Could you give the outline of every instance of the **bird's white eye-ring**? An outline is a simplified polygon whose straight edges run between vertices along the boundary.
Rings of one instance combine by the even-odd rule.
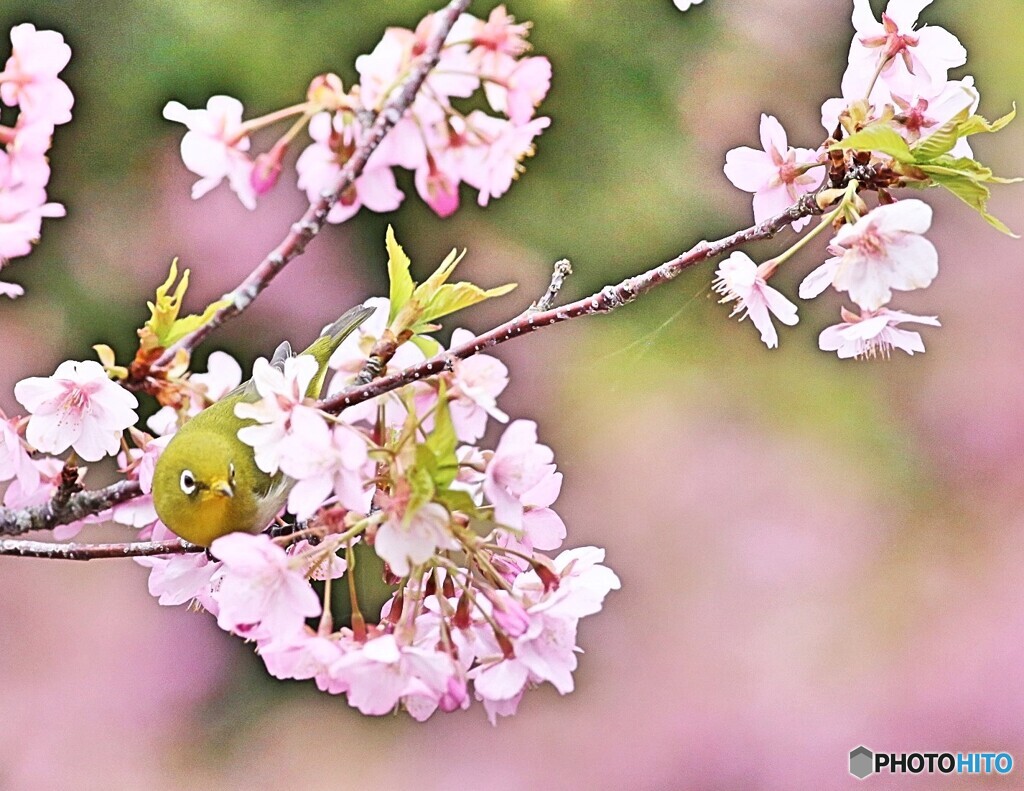
[[[186,469],[182,471],[180,479],[180,486],[182,491],[187,495],[193,494],[196,490],[196,483],[194,475],[191,471]]]

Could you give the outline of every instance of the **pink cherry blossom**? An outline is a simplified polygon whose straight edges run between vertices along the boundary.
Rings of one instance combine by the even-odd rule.
[[[933,0],[890,0],[880,22],[875,19],[868,0],[854,0],[853,23],[856,30],[849,53],[849,64],[842,81],[843,97],[864,98],[873,77],[881,63],[885,60],[880,76],[889,88],[905,95],[928,91],[937,92],[946,81],[948,70],[966,63],[966,51],[955,36],[942,28],[932,26],[915,29],[919,15]]]
[[[46,155],[52,144],[53,124],[50,120],[43,118],[34,118],[29,114],[21,113],[7,143],[5,152],[0,152],[0,182],[8,187],[19,186],[39,189],[46,186],[50,177],[50,166]]]
[[[163,606],[174,606],[197,601],[206,609],[216,615],[217,605],[212,596],[212,577],[221,569],[221,563],[210,559],[205,552],[136,558],[135,562],[150,569],[148,584],[149,593]],[[175,536],[159,522],[154,528],[151,539],[158,541],[170,539]]]
[[[257,466],[269,474],[277,473],[285,447],[281,443],[290,433],[293,414],[298,411],[311,409],[307,404],[312,402],[305,394],[318,369],[317,361],[310,355],[299,355],[286,358],[281,368],[273,366],[264,358],[258,358],[254,364],[252,381],[260,397],[260,401],[240,403],[235,406],[235,414],[240,418],[256,421],[257,425],[249,425],[239,429],[238,434],[240,440],[254,448]]]
[[[688,10],[693,6],[701,3],[704,0],[673,0],[674,5],[681,11],[684,12]]]
[[[26,433],[27,441],[38,450],[49,453],[62,453],[70,447],[85,461],[95,461],[117,452],[123,430],[136,423],[138,402],[134,395],[111,381],[100,364],[93,361],[78,362],[68,361],[61,363],[51,377],[31,377],[15,384],[15,397],[31,414]]]
[[[211,548],[212,554],[223,563],[213,579],[213,597],[219,607],[218,624],[222,629],[253,637],[272,636],[286,638],[301,631],[306,618],[320,615],[321,603],[306,579],[300,564],[291,558],[265,534],[233,533],[214,540]]]
[[[893,204],[878,206],[852,225],[844,225],[834,238],[829,248],[832,257],[808,275],[801,284],[799,292],[802,298],[808,299],[818,295],[830,284],[840,291],[846,291],[859,306],[870,311],[875,311],[891,299],[891,289],[906,291],[928,286],[938,273],[938,258],[936,248],[921,235],[931,227],[932,209],[918,199],[907,199]]]
[[[330,672],[346,685],[348,703],[366,715],[383,715],[393,710],[404,695],[432,694],[439,697],[448,692],[448,681],[455,671],[451,658],[443,653],[400,644],[394,635],[386,634],[367,641],[357,650],[349,651],[336,661]]]
[[[479,206],[486,206],[491,198],[497,198],[507,192],[513,182],[524,169],[521,161],[534,153],[533,139],[550,125],[550,119],[545,117],[535,118],[523,125],[518,125],[506,120],[490,116],[480,111],[473,111],[467,118],[467,127],[480,137],[483,144],[468,150],[462,177],[464,181],[479,190],[478,200]]]
[[[241,383],[242,371],[240,365],[230,354],[219,350],[211,353],[207,362],[207,373],[193,373],[188,380],[189,392],[188,406],[184,413],[189,417],[193,417],[203,409],[219,400],[237,387]],[[158,435],[170,434],[177,430],[178,411],[171,407],[165,405],[147,420],[147,426]]]
[[[330,672],[332,666],[345,653],[341,642],[320,635],[312,634],[307,628],[287,638],[260,642],[258,651],[269,673],[277,679],[315,679],[319,688],[323,691],[329,691],[335,694],[344,691],[344,686],[336,683]]]
[[[404,576],[410,573],[412,567],[424,563],[432,557],[438,549],[455,549],[459,547],[450,534],[450,515],[444,507],[436,503],[427,503],[419,508],[409,518],[399,508],[390,513],[388,519],[378,528],[373,548],[397,576]]]
[[[52,457],[30,460],[35,472],[25,470],[21,476],[15,476],[4,493],[3,505],[8,508],[21,508],[42,504],[50,500],[57,489],[63,465],[62,460]],[[79,527],[69,529],[66,525],[54,529],[54,535],[59,541],[71,537],[78,532]]]
[[[61,204],[46,202],[46,193],[41,187],[18,186],[7,189],[0,189],[0,264],[9,259],[26,255],[31,251],[32,245],[39,240],[43,217],[64,217],[65,211]]]
[[[35,118],[44,118],[53,124],[63,124],[71,120],[71,110],[74,99],[68,86],[57,76],[70,60],[71,52],[62,35],[57,31],[37,30],[32,23],[24,23],[11,28],[12,53],[0,75],[0,98],[9,106],[19,106],[23,112]]]
[[[372,462],[368,468],[367,440],[349,425],[330,426],[319,413],[308,409],[293,412],[290,434],[283,439],[280,451],[280,470],[297,481],[289,494],[288,509],[300,520],[307,520],[332,494],[346,509],[364,512],[369,510],[374,488],[364,486],[365,480],[372,477]]]
[[[382,107],[413,61],[422,54],[437,27],[439,16],[432,13],[420,21],[415,31],[394,27],[389,28],[371,53],[359,56],[354,63],[360,76],[360,99],[367,108],[378,109]],[[442,49],[439,62],[426,81],[428,92],[444,103],[450,97],[469,98],[479,85],[479,79],[473,72],[473,66],[468,57],[469,47],[457,37],[457,31],[453,30],[446,40],[448,44]],[[425,104],[421,102],[416,106],[422,111]]]
[[[761,334],[761,339],[768,348],[777,348],[778,336],[771,318],[772,314],[788,327],[798,323],[797,307],[777,290],[767,285],[762,270],[744,253],[738,251],[733,253],[717,269],[713,289],[722,296],[720,303],[737,302],[730,316],[740,315],[741,321],[749,316],[752,322]]]
[[[336,184],[342,168],[354,149],[358,126],[354,121],[346,121],[344,113],[319,113],[310,121],[309,132],[314,141],[300,155],[296,165],[299,189],[305,191],[310,202],[318,201],[322,193]],[[328,222],[341,223],[353,216],[364,206],[374,212],[387,212],[398,208],[405,196],[397,187],[394,175],[383,153],[379,148],[370,157],[362,173],[333,206],[327,218]]]
[[[34,492],[40,482],[40,475],[12,421],[0,418],[0,481],[9,481],[16,478],[23,492]]]
[[[552,73],[550,61],[544,57],[531,57],[513,62],[513,68],[506,74],[491,75],[491,79],[485,80],[484,89],[488,102],[493,110],[505,113],[514,125],[526,124],[533,116],[536,109],[546,96],[550,88]]]
[[[527,52],[530,46],[526,40],[531,24],[527,22],[523,23],[516,23],[513,17],[508,14],[504,4],[493,8],[486,22],[465,13],[457,21],[450,38],[456,41],[467,40],[471,42],[470,58],[480,72],[485,75],[506,73],[515,60]]]
[[[468,443],[476,442],[484,433],[488,416],[502,423],[508,422],[508,415],[498,408],[496,399],[508,386],[508,369],[499,359],[488,355],[478,354],[465,359],[454,361],[448,394],[452,420],[459,440]],[[474,334],[460,327],[452,332],[450,348],[454,348],[472,339]]]
[[[535,421],[517,420],[511,423],[503,434],[488,464],[483,485],[484,493],[494,507],[494,519],[500,524],[519,529],[523,523],[525,507],[534,504],[537,499],[536,492],[547,490],[556,475],[552,449],[537,442],[537,427]]]
[[[231,188],[245,207],[251,210],[256,207],[256,195],[251,179],[253,163],[248,154],[250,142],[242,122],[243,108],[242,103],[230,96],[216,95],[208,100],[206,109],[188,109],[177,101],[168,102],[163,109],[163,117],[171,121],[184,124],[189,130],[181,141],[181,153],[184,164],[192,172],[201,177],[192,187],[192,198],[198,199],[216,187],[226,178]]]
[[[908,97],[902,97],[893,92],[891,98],[896,114],[894,120],[897,129],[910,144],[928,136],[966,109],[971,113],[977,110],[980,100],[972,76],[965,79],[947,82],[938,93],[918,94]],[[950,152],[952,156],[974,157],[967,138],[960,138]]]
[[[878,356],[889,357],[892,348],[899,348],[911,355],[917,352],[924,352],[925,348],[919,333],[898,328],[899,324],[907,322],[921,323],[933,326],[941,326],[936,316],[920,316],[884,308],[874,311],[863,311],[859,316],[843,308],[842,313],[843,322],[824,329],[819,336],[819,347],[824,351],[836,351],[840,359],[857,358],[866,359]]]
[[[807,149],[790,147],[785,130],[774,116],[761,114],[760,133],[763,152],[745,146],[730,150],[726,156],[725,174],[734,185],[743,190],[754,194],[753,205],[755,222],[759,223],[784,211],[791,206],[803,195],[814,190],[821,181],[822,175],[817,152]],[[798,230],[811,221],[809,216],[792,223],[794,230]]]

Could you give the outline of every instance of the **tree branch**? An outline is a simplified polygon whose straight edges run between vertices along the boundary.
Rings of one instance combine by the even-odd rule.
[[[824,213],[817,203],[815,194],[809,193],[784,212],[761,223],[714,242],[702,241],[687,252],[644,273],[627,279],[614,286],[609,285],[592,295],[562,306],[539,311],[529,311],[446,352],[441,353],[419,364],[364,384],[356,384],[321,402],[318,407],[328,412],[336,413],[420,379],[451,369],[457,359],[464,359],[494,346],[545,327],[583,316],[610,312],[631,302],[642,294],[672,280],[688,267],[733,249],[745,243],[767,239],[797,219]]]
[[[49,503],[20,509],[0,508],[0,535],[13,536],[36,530],[48,530],[60,525],[69,524],[108,509],[115,505],[132,499],[142,494],[138,481],[123,480],[102,489],[81,491],[65,497],[59,491]]]
[[[204,547],[179,540],[98,544],[67,543],[63,544],[25,540],[0,539],[0,555],[83,561],[87,560],[120,557],[142,557],[158,555],[197,553],[206,551]]]
[[[330,211],[342,193],[349,189],[361,174],[370,156],[411,105],[429,73],[438,63],[444,41],[458,17],[470,4],[471,0],[453,0],[436,14],[437,22],[434,34],[419,60],[395,94],[373,118],[359,145],[345,164],[336,180],[290,229],[287,235],[233,291],[226,295],[232,303],[217,312],[209,321],[165,350],[150,366],[150,370],[164,368],[171,364],[178,350],[192,350],[223,323],[243,312],[289,262],[301,254],[309,242],[323,227]]]

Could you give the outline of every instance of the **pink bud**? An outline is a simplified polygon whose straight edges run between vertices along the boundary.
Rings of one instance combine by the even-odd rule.
[[[275,145],[270,152],[262,153],[256,157],[250,176],[250,183],[257,195],[265,194],[276,185],[282,169],[282,159],[286,147]]]

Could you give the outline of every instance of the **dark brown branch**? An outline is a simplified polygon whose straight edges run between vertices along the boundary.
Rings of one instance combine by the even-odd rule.
[[[357,148],[345,164],[336,180],[291,228],[288,234],[228,296],[232,303],[217,312],[211,320],[170,347],[151,365],[151,369],[164,368],[172,362],[177,351],[181,349],[191,351],[220,325],[243,312],[289,262],[301,254],[309,242],[322,228],[332,207],[361,174],[370,156],[411,105],[429,73],[438,63],[444,41],[458,17],[470,5],[470,0],[453,0],[436,14],[437,23],[433,37],[415,66],[395,94],[373,118]]]
[[[138,482],[125,480],[118,482],[102,489],[81,491],[65,497],[60,496],[60,492],[49,502],[41,505],[18,509],[0,508],[0,535],[14,536],[36,530],[48,530],[57,526],[71,523],[106,510],[117,504],[133,499],[142,493]]]
[[[0,539],[0,555],[83,561],[97,559],[124,557],[141,557],[161,555],[195,553],[204,552],[204,547],[178,540],[98,544],[64,543],[66,544],[25,540]]]
[[[320,407],[328,412],[336,413],[420,379],[451,369],[456,359],[464,359],[494,346],[545,327],[583,316],[610,312],[631,302],[641,295],[675,278],[688,267],[731,250],[743,244],[769,238],[798,218],[822,214],[814,194],[808,194],[789,209],[773,218],[714,242],[703,241],[687,252],[644,273],[627,279],[614,286],[607,286],[595,294],[562,306],[540,311],[529,311],[459,346],[435,356],[417,365],[364,384],[356,384],[321,402]]]

